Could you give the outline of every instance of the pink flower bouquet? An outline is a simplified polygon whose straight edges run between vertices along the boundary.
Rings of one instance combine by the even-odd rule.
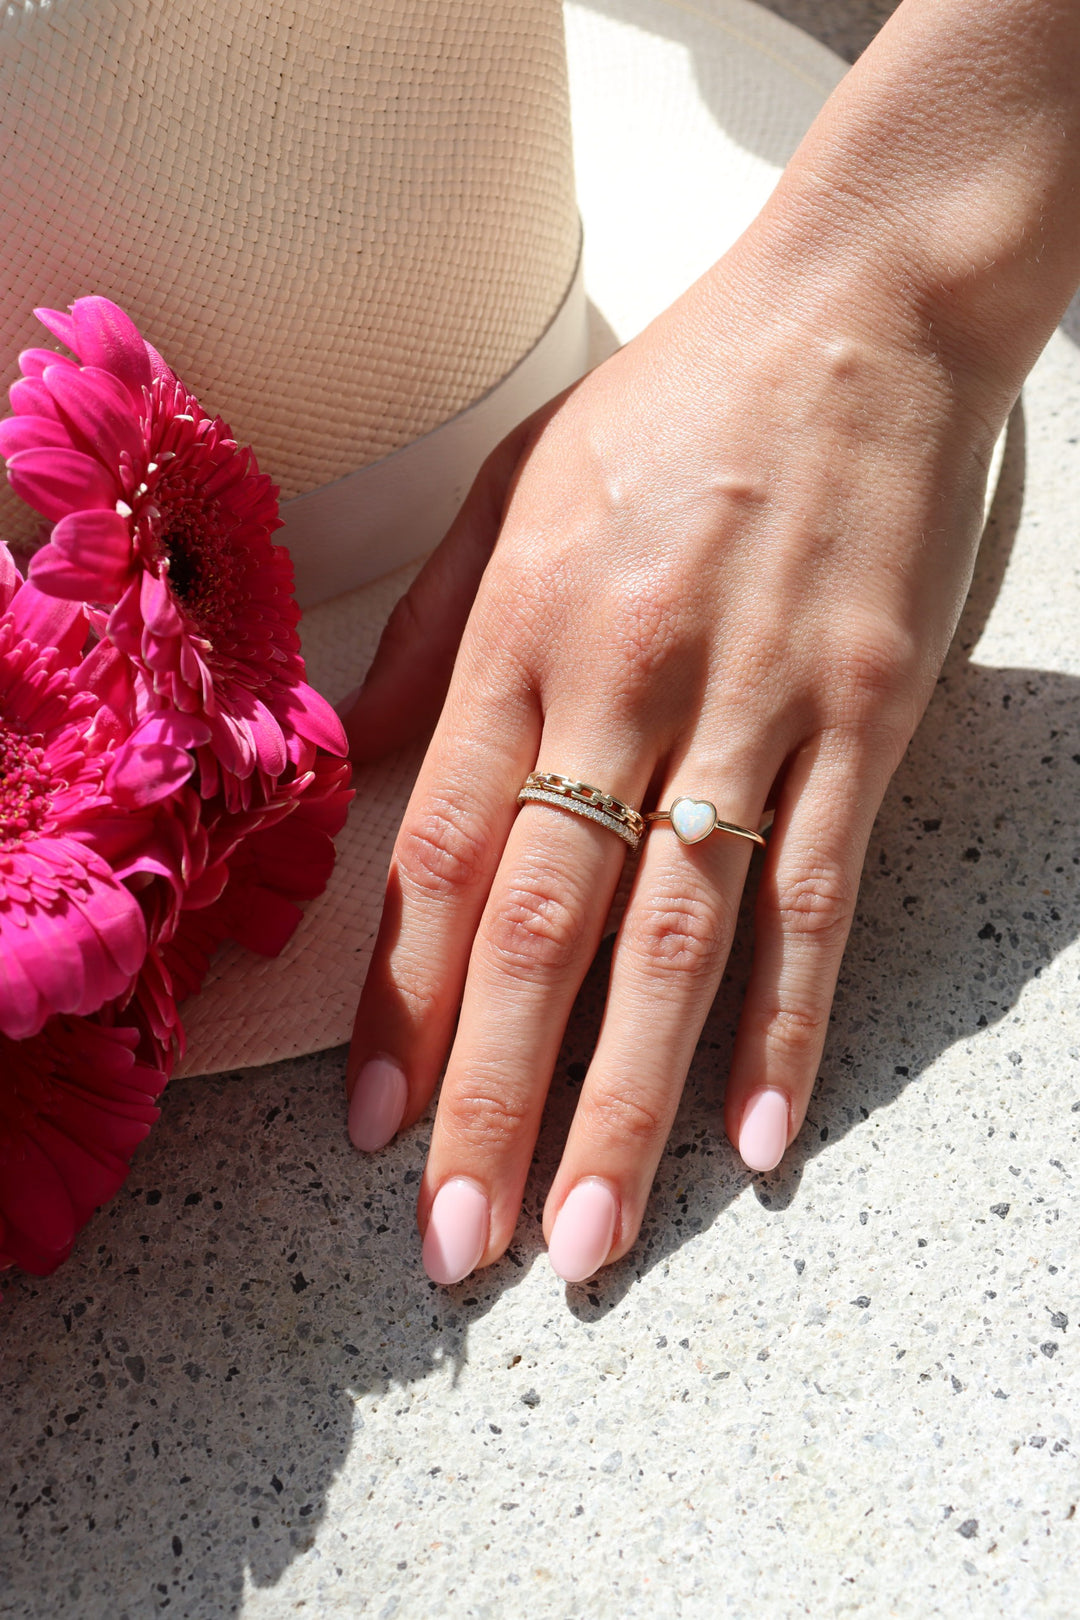
[[[45,1275],[63,1261],[90,1214],[122,1185],[134,1149],[157,1119],[157,1100],[184,1045],[178,1004],[200,987],[213,951],[228,937],[270,955],[280,951],[300,919],[300,905],[325,887],[350,796],[343,730],[332,708],[305,682],[288,552],[270,541],[278,522],[276,490],[221,419],[209,416],[117,305],[96,296],[37,316],[75,358],[42,348],[23,352],[0,442],[12,488],[52,525],[24,580],[0,541],[0,1262]]]

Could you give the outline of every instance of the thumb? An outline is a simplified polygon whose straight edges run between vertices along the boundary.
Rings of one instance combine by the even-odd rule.
[[[511,482],[537,421],[534,416],[521,424],[487,457],[450,529],[391,613],[363,686],[340,707],[353,763],[367,763],[395,750],[435,724],[448,687],[456,653],[479,583],[497,540]]]

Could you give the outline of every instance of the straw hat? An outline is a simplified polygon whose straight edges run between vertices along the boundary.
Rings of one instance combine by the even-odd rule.
[[[555,0],[237,0],[224,9],[214,0],[82,0],[60,7],[30,0],[0,22],[0,203],[5,219],[0,359],[12,379],[19,349],[41,340],[29,311],[95,291],[120,302],[208,408],[221,413],[282,487],[284,539],[295,559],[308,678],[334,702],[359,680],[390,609],[450,520],[483,457],[514,423],[642,328],[732,244],[756,213],[845,65],[819,44],[748,0],[584,0],[563,11]],[[422,747],[357,772],[355,800],[332,879],[278,959],[226,948],[185,1014],[190,1050],[178,1072],[197,1073],[265,1062],[345,1042],[378,923],[388,859]],[[23,518],[5,491],[0,531],[18,541]]]

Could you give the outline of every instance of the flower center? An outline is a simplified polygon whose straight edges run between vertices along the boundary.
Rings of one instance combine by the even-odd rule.
[[[20,844],[41,830],[47,819],[53,782],[45,761],[44,739],[39,735],[23,735],[0,722],[0,849]]]
[[[175,486],[159,489],[157,498],[161,515],[160,545],[168,564],[168,582],[172,593],[211,645],[228,638],[241,589],[243,561],[229,542],[218,503]]]

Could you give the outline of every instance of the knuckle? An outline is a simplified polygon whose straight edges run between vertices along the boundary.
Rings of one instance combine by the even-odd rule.
[[[666,1110],[643,1095],[636,1096],[616,1090],[611,1084],[601,1084],[589,1098],[591,1136],[598,1140],[653,1146],[666,1137],[668,1126]]]
[[[853,886],[836,866],[823,864],[781,883],[770,903],[784,935],[812,938],[822,944],[841,942],[846,936],[854,909],[855,894]]]
[[[635,581],[625,586],[603,614],[603,648],[610,701],[624,710],[639,711],[655,693],[656,684],[668,667],[678,644],[674,605],[680,598],[676,588],[666,589],[664,578],[658,575],[647,580]]]
[[[399,876],[410,889],[428,897],[444,898],[475,888],[483,879],[487,866],[487,840],[479,817],[445,800],[437,800],[428,804],[415,819],[407,821],[400,832],[394,859]]]
[[[528,875],[522,875],[500,895],[483,932],[484,942],[492,958],[501,969],[515,976],[558,975],[575,960],[584,935],[585,919],[582,909],[564,881],[556,873],[537,871]]]
[[[907,708],[917,666],[917,651],[913,637],[897,627],[891,630],[875,625],[873,632],[849,636],[838,650],[837,687],[843,707],[849,716],[857,720],[901,715]]]
[[[524,1097],[494,1075],[486,1082],[473,1073],[468,1089],[455,1094],[448,1113],[441,1117],[440,1125],[456,1146],[483,1154],[500,1155],[509,1150],[519,1139],[530,1122],[532,1111]]]
[[[693,980],[711,976],[721,952],[723,932],[713,904],[700,895],[673,889],[666,892],[642,898],[635,906],[627,922],[624,945],[629,946],[641,968],[651,975],[681,974]]]
[[[427,964],[404,960],[397,954],[381,988],[384,1007],[395,1003],[412,1030],[419,1031],[427,1027],[446,1014],[447,990],[445,985]]]
[[[829,1018],[828,1008],[806,1003],[799,1005],[790,1001],[768,1008],[760,1021],[766,1043],[772,1050],[798,1062],[804,1062],[812,1058],[816,1063],[816,1056],[824,1042]]]

